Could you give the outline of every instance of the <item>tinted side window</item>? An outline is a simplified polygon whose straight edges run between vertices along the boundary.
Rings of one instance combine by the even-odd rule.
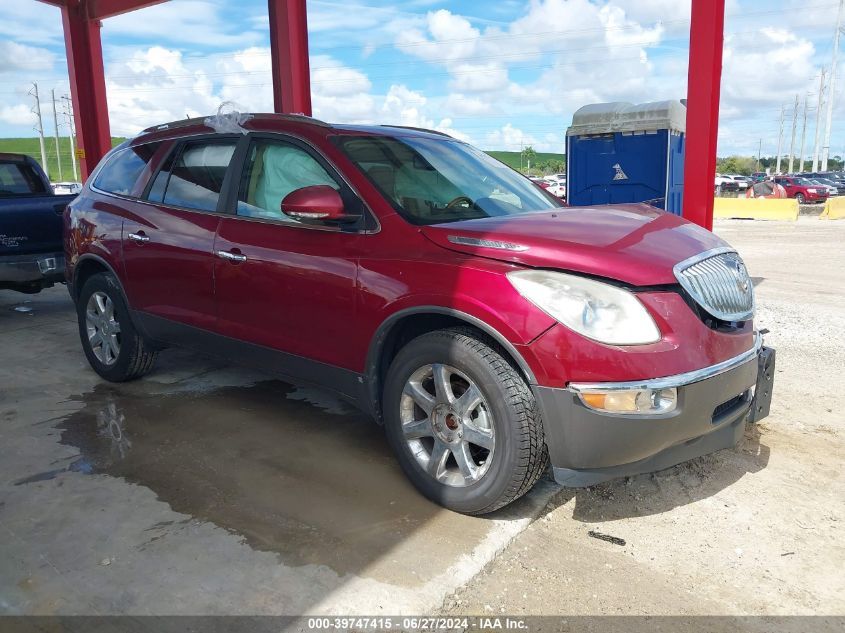
[[[130,195],[139,177],[161,143],[148,143],[124,149],[112,155],[97,176],[94,182],[94,187],[103,191],[123,195]]]
[[[304,187],[318,185],[327,185],[340,192],[341,186],[314,157],[304,150],[292,144],[275,141],[257,141],[252,143],[247,158],[236,213],[241,216],[264,218],[296,223],[297,221],[283,214],[281,210],[281,202],[290,192]]]
[[[29,165],[21,163],[0,163],[0,197],[4,196],[34,194],[47,194],[45,186],[41,179]]]
[[[220,193],[227,170],[236,146],[236,140],[222,140],[189,142],[184,144],[175,159],[169,159],[157,176],[150,191],[149,199],[180,207],[210,211],[216,210]]]

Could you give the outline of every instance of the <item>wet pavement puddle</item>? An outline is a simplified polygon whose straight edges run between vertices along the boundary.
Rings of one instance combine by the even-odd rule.
[[[420,538],[427,544],[437,543],[445,553],[443,569],[430,569],[430,574],[447,570],[449,561],[472,548],[484,537],[486,521],[450,513],[422,498],[407,481],[391,453],[382,429],[363,414],[340,403],[320,407],[308,402],[314,392],[271,379],[246,386],[222,387],[209,391],[153,393],[141,383],[120,386],[100,384],[90,393],[77,398],[84,406],[60,422],[61,443],[79,448],[81,455],[66,468],[51,470],[16,481],[17,486],[47,480],[67,471],[110,475],[149,488],[175,511],[209,522],[242,536],[253,549],[278,553],[287,565],[323,564],[341,574],[361,572],[384,558],[389,566],[404,567],[420,557]]]

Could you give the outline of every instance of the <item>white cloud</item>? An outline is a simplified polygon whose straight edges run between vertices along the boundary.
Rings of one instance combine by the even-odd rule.
[[[341,96],[370,91],[371,83],[366,74],[358,70],[345,66],[327,55],[319,55],[312,58],[313,67],[311,72],[312,88],[316,93],[322,96]]]
[[[813,60],[815,53],[814,45],[808,40],[800,37],[788,29],[767,26],[757,30],[729,35],[726,39],[723,57],[722,99],[725,104],[746,111],[750,108],[757,108],[762,104],[779,104],[786,95],[805,92],[812,89],[815,71]]]
[[[240,20],[227,19],[218,3],[205,0],[183,0],[179,2],[167,2],[110,18],[104,22],[103,37],[117,36],[134,40],[159,42],[164,41],[177,42],[181,45],[190,44],[216,48],[239,47],[262,40],[263,34],[257,31],[244,31]]]
[[[211,82],[205,70],[188,68],[184,63],[181,52],[157,46],[139,51],[126,61],[111,65],[107,71],[107,86],[112,134],[117,135],[132,135],[152,124],[213,112],[223,99],[214,93]]]
[[[605,5],[599,11],[599,18],[605,27],[605,41],[611,46],[627,46],[634,45],[640,47],[654,46],[660,42],[664,31],[663,27],[659,24],[651,28],[646,28],[628,18],[625,11],[620,7],[612,5]]]
[[[61,44],[63,34],[60,9],[40,2],[19,1],[15,2],[5,1],[2,8],[2,19],[0,19],[0,36],[6,36],[20,42],[40,44]]]
[[[218,56],[210,55],[198,66],[193,58],[189,65],[180,51],[157,46],[126,53],[124,61],[108,66],[107,85],[113,134],[131,135],[153,124],[185,117],[193,117],[214,112],[222,101],[231,101],[245,111],[273,111],[273,99],[269,49],[260,47],[253,47]],[[386,95],[373,94],[371,83],[366,74],[324,54],[311,57],[313,113],[316,118],[339,123],[390,123],[438,129],[462,138],[467,138],[453,127],[449,118],[436,119],[428,115],[428,98],[402,85],[391,86]]]
[[[459,116],[478,116],[492,113],[496,110],[489,100],[471,96],[460,93],[452,93],[445,99],[444,106],[449,112]]]
[[[472,140],[468,135],[452,127],[452,120],[448,118],[441,118],[438,122],[426,115],[428,99],[418,92],[409,89],[403,85],[392,85],[384,99],[380,112],[379,123],[391,124],[434,129],[466,141]]]
[[[525,133],[520,129],[515,127],[510,123],[488,133],[485,139],[486,143],[485,147],[489,149],[495,149],[511,151],[519,151],[522,147],[532,146],[536,150],[537,139],[531,135]]]
[[[0,74],[21,71],[40,71],[52,69],[55,62],[55,55],[50,51],[44,48],[25,45],[17,42],[0,40]]]
[[[0,107],[0,121],[13,125],[17,125],[21,126],[28,125],[35,125],[36,119],[30,108],[23,104]]]
[[[534,0],[522,16],[503,26],[477,28],[466,18],[444,9],[429,13],[424,28],[412,28],[397,37],[397,49],[407,55],[444,68],[449,76],[448,86],[452,92],[473,96],[490,111],[494,109],[523,115],[556,113],[564,115],[589,102],[620,100],[646,101],[655,98],[680,98],[684,96],[685,70],[662,84],[657,97],[651,80],[655,71],[647,49],[660,44],[665,32],[661,24],[643,25],[630,17],[631,2],[591,2],[587,0]],[[460,116],[463,112],[457,101],[446,99],[448,113]],[[469,108],[479,114],[483,109],[478,103]]]

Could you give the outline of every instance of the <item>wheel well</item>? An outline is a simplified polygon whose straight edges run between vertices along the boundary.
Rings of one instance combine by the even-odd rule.
[[[401,348],[416,337],[433,331],[456,327],[472,330],[477,338],[493,348],[530,384],[530,379],[512,354],[483,330],[470,322],[453,315],[433,313],[420,313],[403,317],[391,326],[381,345],[372,376],[376,379],[371,387],[377,419],[382,422],[381,405],[383,386],[391,363]]]
[[[95,259],[90,258],[82,261],[76,266],[75,277],[73,287],[74,298],[78,297],[81,290],[87,280],[95,274],[102,272],[110,272],[107,266]]]

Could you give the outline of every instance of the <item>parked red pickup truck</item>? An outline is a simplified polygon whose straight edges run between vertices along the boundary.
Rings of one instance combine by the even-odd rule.
[[[828,198],[828,192],[826,188],[817,185],[804,178],[792,176],[775,176],[774,182],[784,187],[788,197],[796,199],[799,204],[814,202],[825,202]]]
[[[661,469],[737,443],[747,424],[768,414],[775,357],[753,325],[754,287],[739,254],[713,233],[645,204],[571,209],[521,175],[469,145],[439,133],[391,126],[331,125],[302,116],[253,115],[238,132],[218,133],[199,119],[152,127],[105,157],[65,216],[67,275],[76,304],[82,347],[92,368],[107,380],[124,381],[150,372],[158,351],[169,345],[189,346],[332,389],[383,423],[390,443],[405,473],[425,496],[456,511],[479,514],[493,511],[528,492],[550,463],[557,482],[585,486],[609,478]]]

